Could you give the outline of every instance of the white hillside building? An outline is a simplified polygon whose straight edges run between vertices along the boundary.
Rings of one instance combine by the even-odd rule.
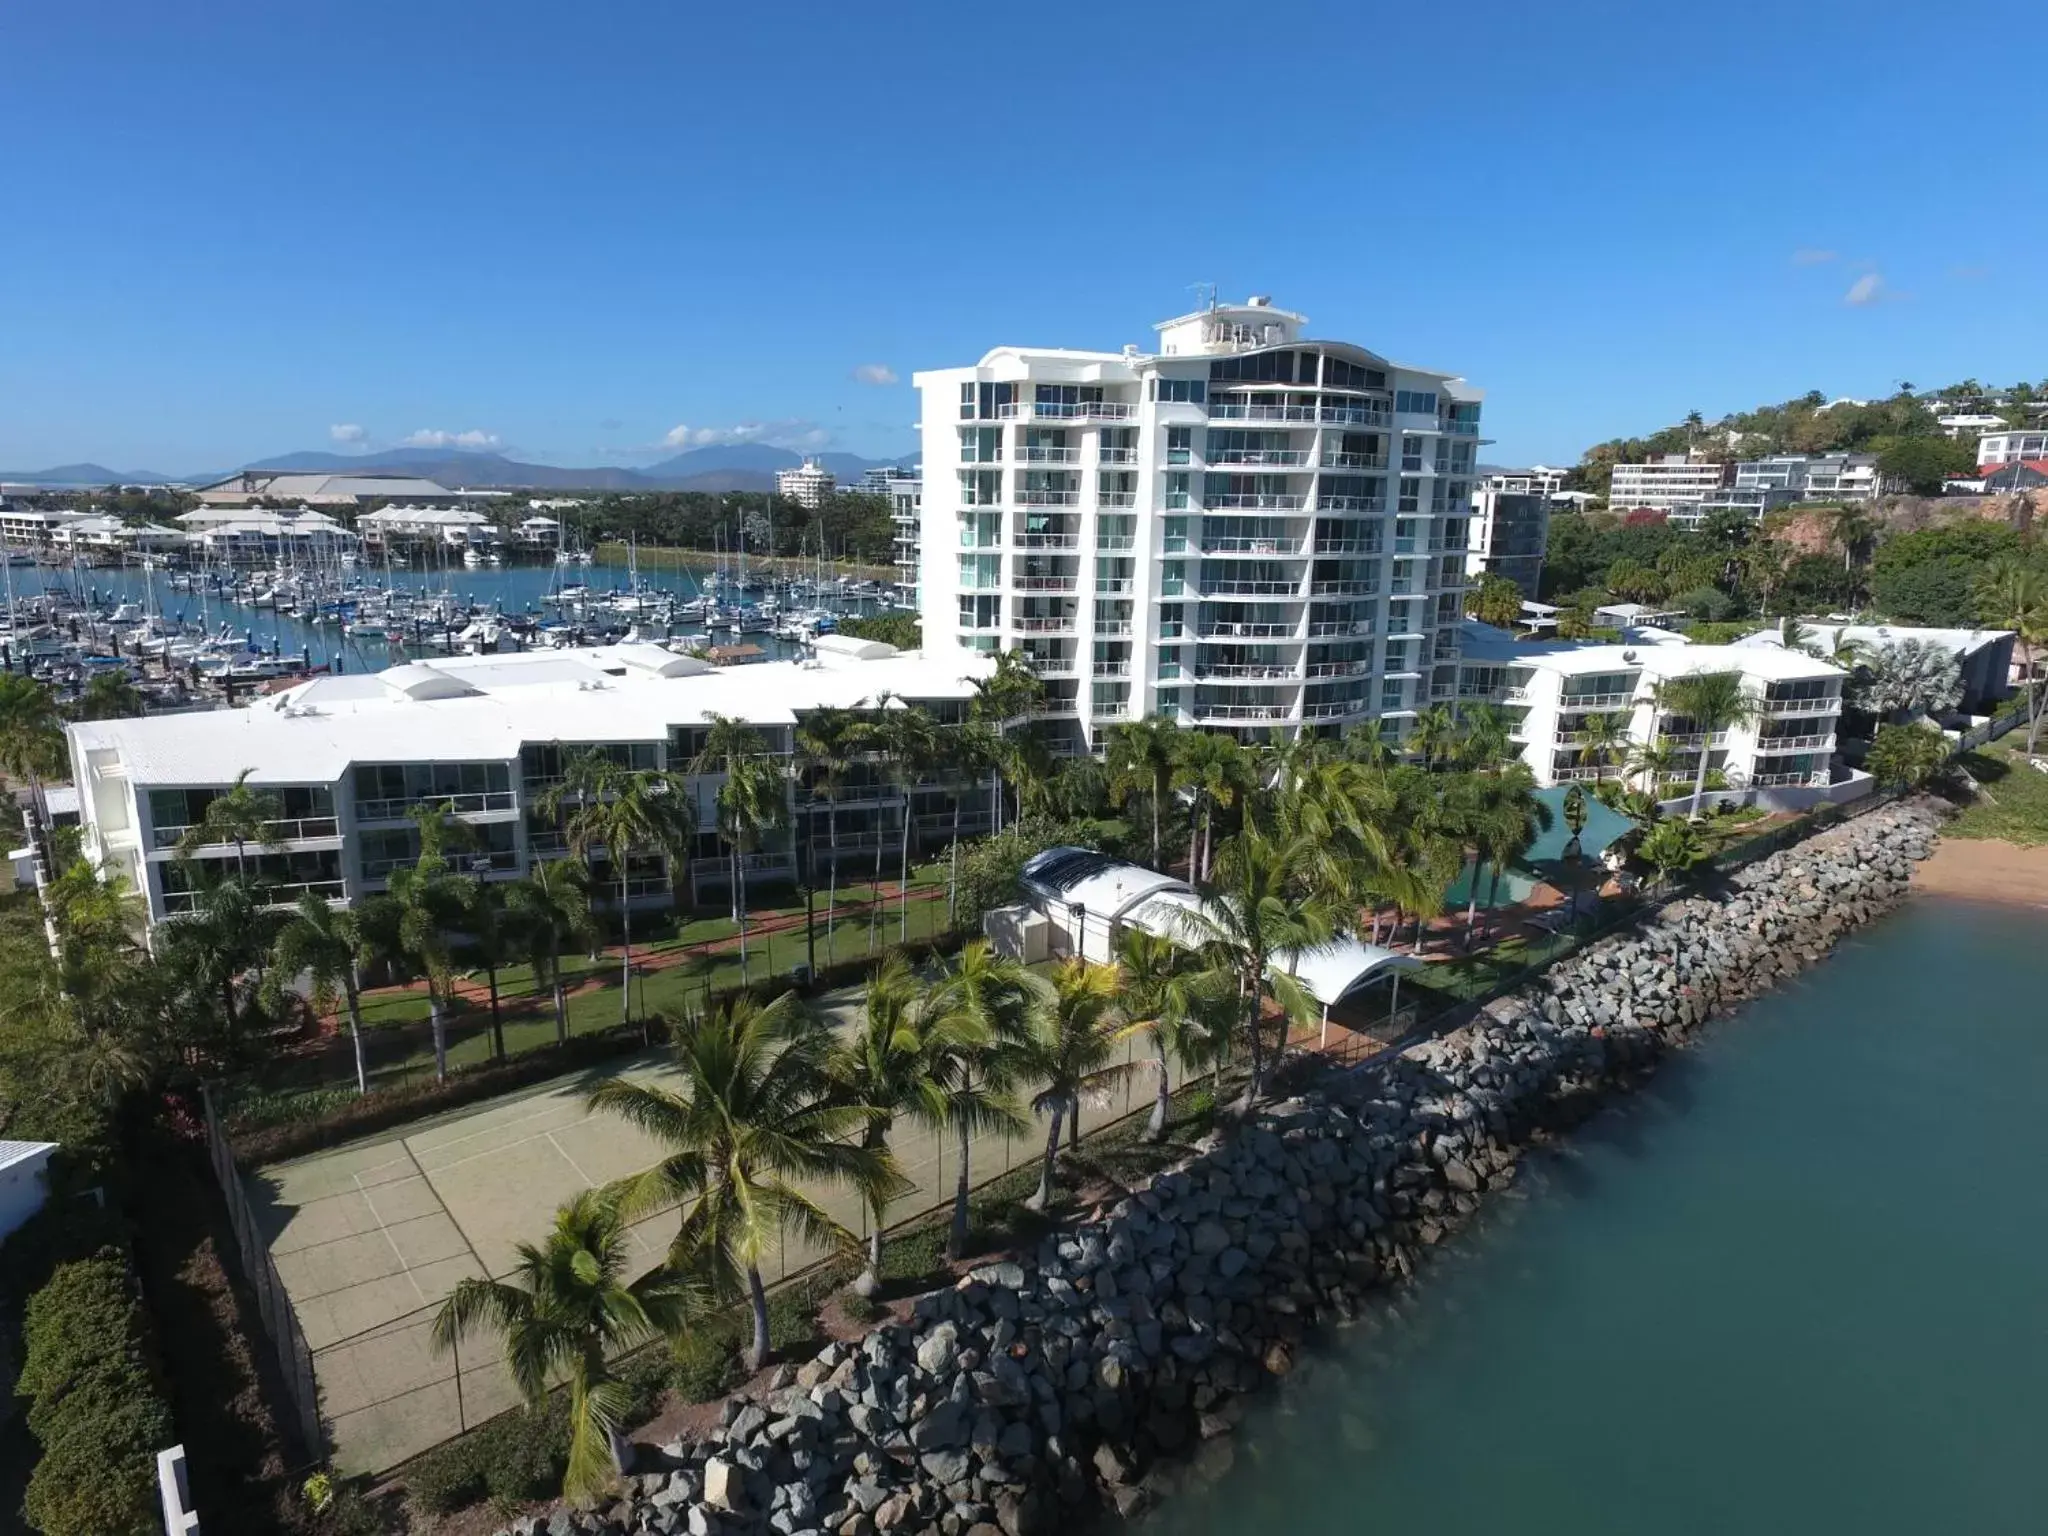
[[[1481,394],[1452,374],[1398,364],[1352,343],[1309,339],[1305,319],[1260,299],[1216,305],[1159,324],[1156,353],[998,346],[972,366],[920,372],[924,476],[919,603],[928,647],[1026,651],[1045,683],[1054,750],[1087,751],[1110,723],[1158,714],[1257,740],[1378,720],[1391,740],[1436,691],[1453,692]]]

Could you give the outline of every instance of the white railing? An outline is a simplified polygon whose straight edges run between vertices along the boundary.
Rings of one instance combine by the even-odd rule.
[[[1372,620],[1345,620],[1339,621],[1319,620],[1309,622],[1307,633],[1310,638],[1361,636],[1372,636],[1375,626]]]
[[[997,418],[1005,419],[1083,420],[1092,419],[1125,420],[1135,416],[1135,406],[1128,403],[1104,401],[1064,402],[1045,402],[1031,401],[1014,403],[997,407]]]
[[[310,893],[330,902],[343,899],[346,894],[345,882],[339,879],[281,884],[266,883],[260,890],[267,908],[293,907],[302,895]],[[202,891],[166,891],[163,899],[165,911],[169,913],[189,912],[197,908]]]
[[[251,849],[259,849],[263,845],[339,837],[337,818],[331,816],[276,820],[264,824],[262,834],[248,844]],[[159,850],[173,847],[190,828],[186,826],[157,826],[152,828],[152,847]],[[199,846],[212,849],[233,848],[233,839],[221,839],[215,842]]]
[[[1019,491],[1014,499],[1017,504],[1027,506],[1075,506],[1079,504],[1079,492],[1070,490],[1027,489]]]
[[[1077,626],[1077,618],[1073,616],[1046,618],[1042,617],[1022,618],[1015,621],[1014,628],[1020,633],[1053,634],[1074,632]]]
[[[1104,464],[1135,464],[1137,460],[1137,450],[1133,448],[1105,448],[1098,449],[1098,462]]]
[[[1833,733],[1776,737],[1759,737],[1755,750],[1760,754],[1799,751],[1813,751],[1832,748],[1834,741]]]
[[[1273,664],[1217,664],[1198,662],[1193,669],[1197,679],[1240,680],[1271,680],[1290,681],[1296,679],[1296,673],[1289,666]]]
[[[1725,746],[1730,738],[1726,730],[1712,733],[1660,733],[1659,740],[1666,745],[1677,749],[1696,750],[1703,746],[1712,747]]]
[[[1441,430],[1450,434],[1462,436],[1477,436],[1479,429],[1478,423],[1465,421],[1450,420],[1441,423]]]
[[[1285,638],[1294,636],[1296,626],[1292,624],[1228,621],[1213,621],[1198,628],[1198,637],[1203,639],[1220,638]]]
[[[1437,684],[1433,683],[1429,691],[1432,700],[1450,700],[1457,696],[1456,684]]]
[[[1129,677],[1131,670],[1129,661],[1113,662],[1109,661],[1096,661],[1092,668],[1092,677]]]
[[[356,801],[354,810],[357,822],[396,820],[406,819],[415,807],[424,806],[440,809],[452,807],[452,814],[463,815],[516,810],[516,796],[509,791],[392,798]]]
[[[1130,636],[1133,632],[1133,623],[1128,620],[1109,620],[1097,618],[1094,623],[1092,634],[1099,636]]]
[[[1229,537],[1205,538],[1201,546],[1201,552],[1207,555],[1230,554],[1246,554],[1296,557],[1301,553],[1302,535],[1288,539]]]
[[[1305,674],[1311,679],[1318,679],[1354,675],[1370,675],[1371,664],[1363,659],[1343,662],[1325,662],[1309,663]]]
[[[1079,533],[1070,534],[1032,533],[1017,535],[1014,540],[1016,547],[1024,549],[1078,549],[1080,545]]]
[[[1766,715],[1779,716],[1803,714],[1836,713],[1841,700],[1835,696],[1823,696],[1818,698],[1780,699],[1765,698],[1760,705],[1760,711]]]
[[[1301,494],[1273,493],[1232,492],[1201,495],[1203,507],[1220,509],[1297,510],[1304,506],[1306,498]]]
[[[1389,461],[1385,454],[1368,454],[1325,451],[1319,462],[1321,468],[1332,469],[1385,470]]]
[[[1099,551],[1111,553],[1133,551],[1137,545],[1133,535],[1107,535],[1098,537],[1095,548]]]
[[[1317,580],[1312,583],[1310,597],[1343,596],[1368,596],[1377,595],[1379,588],[1377,583],[1372,581],[1341,581]],[[1400,590],[1398,586],[1393,590]]]
[[[1078,586],[1078,576],[1026,576],[1013,579],[1011,586],[1017,590],[1029,592],[1075,593]]]
[[[1027,652],[1024,660],[1040,678],[1055,678],[1072,677],[1078,675],[1078,666],[1074,657],[1061,658],[1033,656]]]
[[[1273,597],[1298,595],[1301,585],[1300,581],[1214,580],[1205,578],[1199,583],[1202,597]]]
[[[1830,774],[1823,772],[1802,773],[1798,772],[1752,775],[1747,782],[1753,787],[1774,787],[1794,785],[1803,786],[1811,784],[1823,785],[1829,782]]]
[[[1291,706],[1265,705],[1210,705],[1197,705],[1195,712],[1198,720],[1259,723],[1286,721],[1294,717]]]
[[[1317,420],[1316,408],[1310,406],[1233,403],[1221,403],[1211,401],[1207,414],[1213,419],[1260,421],[1282,421],[1313,422]]]
[[[1378,513],[1385,511],[1385,501],[1383,497],[1341,495],[1322,493],[1316,497],[1315,510],[1322,511]]]
[[[1326,540],[1315,542],[1313,553],[1318,556],[1357,555],[1368,555],[1377,556],[1383,553],[1382,545],[1376,540]]]
[[[1103,507],[1118,508],[1133,508],[1136,504],[1136,492],[1119,492],[1102,492],[1098,494],[1098,505]]]
[[[1017,461],[1027,463],[1067,464],[1079,462],[1079,450],[1072,447],[1027,446],[1017,449]]]
[[[1337,718],[1368,711],[1368,706],[1365,700],[1347,700],[1333,702],[1311,703],[1304,706],[1303,715],[1304,719],[1320,719]]]
[[[1236,449],[1207,454],[1206,463],[1216,466],[1266,466],[1289,467],[1306,465],[1308,456],[1306,450]]]
[[[1097,596],[1109,596],[1128,595],[1134,592],[1134,578],[1098,578],[1095,583],[1094,590]]]
[[[1386,411],[1363,407],[1326,407],[1319,409],[1317,420],[1326,423],[1356,425],[1387,425],[1390,419]]]
[[[1634,695],[1632,691],[1577,694],[1568,693],[1561,696],[1558,708],[1562,712],[1611,709],[1633,702]],[[1509,698],[1524,699],[1528,697],[1527,689],[1510,689]]]
[[[1608,770],[1600,766],[1591,767],[1573,767],[1554,770],[1553,777],[1560,782],[1596,782],[1606,775]]]

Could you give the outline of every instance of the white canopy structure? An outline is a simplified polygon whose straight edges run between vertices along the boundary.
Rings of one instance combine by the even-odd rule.
[[[1107,964],[1113,957],[1120,929],[1131,926],[1190,948],[1204,941],[1203,900],[1188,882],[1084,848],[1060,847],[1036,855],[1022,866],[1022,884],[1064,939],[1066,952]],[[1422,960],[1365,942],[1353,935],[1341,935],[1328,942],[1283,959],[1279,967],[1294,978],[1326,1011],[1371,982],[1423,968]]]

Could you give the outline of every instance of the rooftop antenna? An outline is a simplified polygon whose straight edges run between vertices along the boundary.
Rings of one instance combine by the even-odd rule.
[[[1198,298],[1198,309],[1212,311],[1217,307],[1217,285],[1212,282],[1199,282],[1189,286]]]

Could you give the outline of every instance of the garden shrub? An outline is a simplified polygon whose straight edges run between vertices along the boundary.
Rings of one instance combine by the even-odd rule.
[[[28,1302],[24,1335],[24,1363],[16,1391],[32,1399],[27,1422],[43,1450],[28,1482],[24,1507],[30,1522],[46,1536],[123,1536],[152,1528],[157,1516],[155,1453],[174,1442],[175,1431],[153,1370],[149,1329],[128,1259],[119,1248],[107,1247],[87,1258],[61,1264]]]
[[[728,1328],[703,1326],[687,1333],[673,1345],[673,1365],[670,1375],[671,1383],[678,1396],[688,1402],[701,1403],[720,1397],[744,1378],[744,1370],[736,1338]]]

